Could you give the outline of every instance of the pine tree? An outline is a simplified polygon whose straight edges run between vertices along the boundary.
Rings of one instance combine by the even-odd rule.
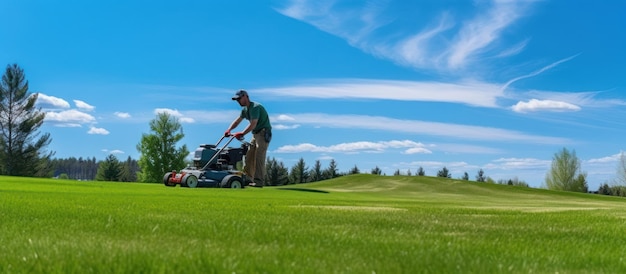
[[[95,179],[98,181],[119,181],[122,174],[122,166],[118,159],[111,153],[104,161],[100,162],[98,170]]]
[[[425,172],[424,168],[420,166],[418,169],[417,174],[417,176],[425,176]]]
[[[349,174],[360,174],[360,171],[358,167],[357,166],[356,164],[349,172]]]
[[[452,176],[448,169],[445,167],[443,167],[443,169],[438,171],[437,176],[438,177],[451,178]]]
[[[22,68],[16,64],[8,65],[0,83],[0,174],[16,176],[36,176],[45,177],[52,176],[52,168],[50,159],[54,152],[45,152],[45,147],[51,143],[50,133],[45,133],[40,136],[37,131],[44,121],[45,113],[35,106],[38,96],[29,92],[29,85]]]
[[[285,167],[283,162],[279,162],[274,158],[269,159],[269,156],[266,162],[266,182],[268,182],[272,185],[285,185],[289,184],[289,170]]]
[[[309,172],[305,162],[303,158],[299,158],[301,159],[292,167],[290,174],[291,180],[290,180],[292,184],[298,184],[305,183],[309,182]]]
[[[323,173],[320,160],[316,160],[315,164],[313,168],[310,173],[310,180],[311,182],[315,182],[323,180]]]
[[[480,169],[477,174],[476,177],[476,181],[479,182],[484,182],[486,181],[486,177],[483,170],[481,169]]]
[[[326,179],[330,179],[334,178],[339,177],[338,170],[338,166],[335,160],[331,158],[328,168],[324,170],[324,178]]]

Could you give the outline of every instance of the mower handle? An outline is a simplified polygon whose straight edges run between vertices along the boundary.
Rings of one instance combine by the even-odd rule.
[[[235,136],[234,134],[228,134],[230,135],[225,135],[221,137],[217,143],[216,142],[215,147],[218,147],[219,145],[225,138],[229,137],[230,139],[225,146],[226,146],[234,139],[236,139]],[[244,144],[249,143],[244,140],[246,139],[242,137],[241,139],[237,139],[239,141],[243,143]]]

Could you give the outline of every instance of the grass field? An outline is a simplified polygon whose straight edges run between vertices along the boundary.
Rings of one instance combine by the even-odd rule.
[[[87,182],[28,178],[0,177],[0,273],[531,273],[626,273],[626,202],[624,198],[475,183],[429,177],[354,175],[317,183],[278,188],[248,189],[243,190],[170,188],[154,184]]]

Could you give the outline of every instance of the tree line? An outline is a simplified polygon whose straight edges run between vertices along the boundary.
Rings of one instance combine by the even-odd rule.
[[[179,170],[187,165],[185,159],[189,153],[186,145],[176,146],[184,136],[181,125],[177,118],[165,113],[157,114],[156,118],[150,122],[150,133],[144,134],[136,148],[141,154],[139,161],[129,157],[124,161],[118,160],[116,156],[110,155],[101,161],[91,158],[79,158],[53,159],[54,152],[45,149],[52,141],[50,134],[38,132],[45,119],[45,113],[36,105],[38,94],[29,92],[29,85],[23,70],[17,64],[8,64],[0,82],[0,175],[19,176],[54,177],[82,180],[94,180],[160,183],[165,173],[174,169]],[[318,159],[312,167],[308,167],[302,158],[290,169],[274,158],[268,159],[266,166],[266,181],[275,185],[298,184],[313,182],[334,178],[347,174],[362,173],[356,165],[346,173],[339,173],[336,161],[331,160],[329,166],[324,168]],[[554,155],[551,167],[545,178],[545,187],[549,189],[580,192],[588,192],[587,174],[581,170],[580,162],[574,150],[563,149]],[[609,195],[626,196],[626,156],[622,152],[616,178],[612,185],[605,183],[595,193]],[[484,174],[482,168],[475,177],[477,182],[527,186],[525,182],[515,178],[496,182]],[[438,177],[451,178],[451,172],[444,167],[436,173]],[[416,176],[425,176],[425,170],[419,166]],[[370,173],[381,175],[381,168],[375,167]],[[460,179],[469,181],[469,175],[466,171]],[[399,169],[393,175],[403,175]],[[405,175],[412,175],[410,169]]]

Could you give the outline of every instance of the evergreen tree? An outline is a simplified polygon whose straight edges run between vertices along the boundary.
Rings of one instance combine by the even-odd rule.
[[[377,166],[373,169],[372,168],[371,174],[376,175],[380,175],[382,174],[382,170]]]
[[[349,174],[360,174],[360,172],[359,168],[355,165],[349,172]]]
[[[418,169],[417,175],[420,176],[425,176],[425,169],[424,171],[423,167],[420,166]]]
[[[128,156],[127,160],[122,164],[122,172],[120,177],[120,181],[127,182],[136,182],[137,180],[137,174],[140,170],[139,166],[137,161]]]
[[[44,121],[45,113],[35,106],[38,96],[29,92],[29,85],[22,68],[16,64],[8,65],[0,83],[0,174],[16,176],[32,176],[47,177],[52,176],[51,156],[55,153],[45,151],[45,147],[51,143],[50,133],[40,135],[37,131]]]
[[[316,160],[315,164],[313,168],[310,173],[310,180],[311,182],[315,182],[323,180],[324,178],[320,160]]]
[[[176,149],[176,145],[184,136],[181,125],[177,119],[166,113],[159,113],[155,119],[150,122],[150,128],[153,134],[143,134],[140,143],[136,146],[141,155],[139,162],[140,169],[139,178],[142,182],[158,183],[161,182],[165,173],[172,170],[177,170],[185,167],[185,159],[189,154],[186,144]]]
[[[397,168],[394,172],[394,176],[400,176],[401,174],[400,170],[398,169]]]
[[[326,179],[330,179],[334,178],[339,177],[338,170],[338,166],[335,160],[333,159],[331,159],[328,167],[324,172],[324,178]]]
[[[468,181],[469,179],[469,174],[466,172],[464,172],[464,174],[462,178],[462,180]]]
[[[437,176],[438,177],[451,178],[452,175],[450,174],[449,170],[445,167],[443,167],[443,169],[438,171]]]
[[[480,169],[477,174],[476,177],[476,181],[479,182],[485,182],[486,180],[486,178],[483,170],[481,169]]]
[[[122,166],[118,159],[111,153],[104,161],[100,162],[98,170],[95,179],[98,181],[120,181],[122,173]]]
[[[298,184],[305,183],[309,182],[309,172],[305,162],[303,158],[300,158],[298,162],[292,167],[290,174],[291,179],[290,180],[292,184]]]
[[[269,182],[270,185],[285,185],[289,184],[289,170],[285,167],[283,162],[278,162],[275,158],[269,159],[269,156],[266,162],[266,182]]]

